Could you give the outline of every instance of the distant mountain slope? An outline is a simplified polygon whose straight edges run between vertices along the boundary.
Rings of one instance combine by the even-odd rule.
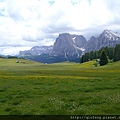
[[[20,56],[31,55],[35,55],[33,56],[44,54],[50,54],[52,52],[53,46],[36,46],[34,47],[29,50],[24,51],[20,51],[19,54]]]
[[[113,32],[109,30],[105,30],[102,32],[103,33],[98,36],[100,37],[96,37],[92,36],[85,46],[85,52],[89,52],[95,50],[99,50],[103,47],[107,47],[106,46],[110,47],[114,47],[117,45],[115,44],[120,44],[120,35],[118,35],[118,34]]]

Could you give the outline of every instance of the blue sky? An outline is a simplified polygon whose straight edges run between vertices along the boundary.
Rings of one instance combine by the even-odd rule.
[[[57,36],[61,33],[67,33],[83,35],[89,40],[89,39],[92,35],[97,36],[105,29],[109,29],[116,32],[120,32],[120,0],[0,0],[0,54],[17,54],[21,50],[25,50],[29,49],[34,46],[48,45],[52,45],[54,42]]]

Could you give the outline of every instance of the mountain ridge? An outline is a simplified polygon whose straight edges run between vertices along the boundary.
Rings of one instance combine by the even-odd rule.
[[[35,55],[46,54],[50,54],[53,48],[53,46],[36,46],[32,47],[30,50],[20,51],[19,54],[20,56],[29,55]]]
[[[78,61],[83,54],[87,52],[98,50],[99,50],[103,47],[107,47],[106,46],[110,47],[114,47],[117,45],[115,44],[120,44],[120,35],[116,33],[111,31],[112,30],[105,30],[97,37],[93,36],[87,41],[85,37],[83,35],[79,35],[66,33],[59,34],[59,35],[56,39],[53,46],[36,46],[32,48],[28,51],[20,51],[20,56],[32,56],[30,55],[36,56],[40,56],[38,57],[34,57],[38,60],[36,61],[41,61],[40,59],[42,59],[44,55],[45,58],[45,53],[47,57],[46,59],[43,59],[42,62],[47,62],[47,59],[51,61],[52,61],[51,58],[55,58],[53,61],[55,62],[56,59],[56,57],[58,62],[59,56],[61,60],[69,60]]]
[[[85,52],[88,52],[96,50],[100,50],[102,47],[106,47],[106,46],[110,47],[114,47],[117,45],[115,44],[120,44],[120,35],[115,33],[110,30],[105,30],[97,37],[92,36],[85,46]]]

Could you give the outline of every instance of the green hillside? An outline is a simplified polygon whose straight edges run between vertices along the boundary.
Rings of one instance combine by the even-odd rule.
[[[95,61],[86,62],[81,64],[77,63],[67,62],[51,64],[44,64],[31,61],[22,59],[2,59],[1,57],[0,62],[0,115],[119,115],[120,113],[120,61],[116,62],[110,63],[104,66],[100,66],[96,67],[93,65]],[[17,60],[20,63],[16,63]]]

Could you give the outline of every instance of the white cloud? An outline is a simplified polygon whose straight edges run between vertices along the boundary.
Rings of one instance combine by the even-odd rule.
[[[64,0],[13,0],[0,0],[0,50],[2,54],[10,54],[23,48],[24,46],[24,49],[30,47],[37,45],[52,45],[59,33],[69,32],[70,33],[82,34],[86,37],[88,38],[93,35],[97,35],[105,29],[118,30],[120,30],[120,17],[119,13],[120,9],[120,1],[118,0]],[[11,48],[12,52],[9,52]],[[4,52],[3,50],[2,46],[3,48],[4,46]],[[9,46],[9,51],[8,49]]]
[[[22,51],[31,49],[31,47],[13,47],[7,46],[7,50],[6,47],[1,47],[0,52],[5,55],[16,55],[19,54],[19,51]],[[9,53],[10,54],[8,54],[8,53]]]

